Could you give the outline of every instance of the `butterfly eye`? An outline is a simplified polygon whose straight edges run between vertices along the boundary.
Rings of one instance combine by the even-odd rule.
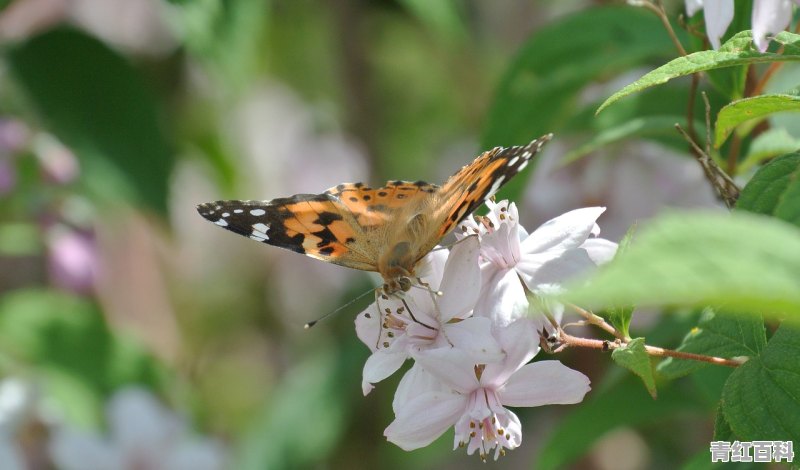
[[[411,280],[407,277],[401,277],[399,280],[399,284],[402,291],[405,292],[410,290],[411,286]]]

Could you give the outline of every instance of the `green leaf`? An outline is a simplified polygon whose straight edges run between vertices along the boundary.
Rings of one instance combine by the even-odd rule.
[[[627,338],[630,337],[629,328],[635,307],[633,306],[615,306],[607,309],[602,316],[608,320],[613,326]],[[619,256],[628,250],[630,246],[638,226],[634,224],[629,229],[623,238],[619,243],[615,257]]]
[[[761,53],[754,48],[750,31],[743,31],[735,35],[717,50],[709,50],[697,52],[675,59],[660,67],[646,74],[642,77],[611,96],[598,108],[597,113],[624,97],[653,86],[663,84],[675,78],[699,72],[733,66],[780,61],[800,61],[800,35],[786,32],[782,32],[775,36],[775,41],[784,46],[783,54],[778,54],[769,52]]]
[[[800,153],[793,153],[775,159],[760,169],[743,189],[737,202],[736,208],[747,211],[772,216],[800,226],[800,178]]]
[[[456,0],[443,0],[434,2],[430,2],[425,0],[400,0],[401,3],[424,23],[434,31],[446,38],[457,39],[465,37],[466,33],[466,28],[457,4]]]
[[[657,393],[652,364],[645,347],[645,342],[644,338],[635,338],[623,346],[612,351],[612,359],[619,365],[629,370],[641,378],[650,394],[654,399],[657,398]]]
[[[12,49],[7,56],[10,70],[51,131],[75,151],[87,171],[101,171],[109,166],[116,168],[119,177],[124,179],[141,201],[162,212],[166,210],[168,180],[173,164],[173,156],[167,139],[161,127],[155,101],[132,66],[101,42],[79,31],[68,29],[57,29],[35,37]],[[104,196],[116,196],[120,188],[110,188],[115,192]]]
[[[800,147],[800,139],[796,139],[784,128],[780,127],[770,129],[760,134],[752,140],[746,155],[738,166],[738,174],[746,174],[754,166],[760,164],[766,160],[797,151]]]
[[[50,291],[28,290],[14,292],[0,297],[0,343],[3,351],[18,360],[42,369],[54,377],[69,377],[78,381],[99,397],[105,396],[122,384],[139,383],[155,387],[162,385],[163,368],[139,347],[128,341],[122,341],[112,336],[97,308],[83,299]],[[70,381],[66,389],[75,390],[77,386]]]
[[[722,411],[732,430],[739,437],[746,440],[793,440],[795,450],[800,444],[800,359],[800,330],[790,324],[784,324],[778,329],[760,355],[750,360],[741,366],[731,375],[724,388],[722,399]]]
[[[482,141],[484,147],[525,143],[542,134],[559,129],[574,113],[574,100],[579,91],[595,79],[617,75],[650,59],[667,57],[673,53],[674,48],[666,35],[653,35],[652,31],[662,26],[653,15],[639,9],[627,7],[598,7],[581,11],[539,29],[526,41],[501,81],[491,108]]]
[[[751,357],[757,356],[766,344],[766,335],[763,320],[759,315],[724,312],[717,312],[710,308],[706,308],[697,326],[690,331],[684,339],[678,351],[725,358],[731,358],[743,356]],[[709,365],[705,362],[667,358],[658,365],[657,369],[658,373],[668,379],[674,379],[696,371]]]
[[[569,164],[605,146],[637,137],[667,137],[674,136],[676,132],[675,123],[685,123],[685,116],[675,115],[662,115],[660,116],[650,116],[635,118],[622,123],[615,127],[605,129],[593,135],[591,139],[578,147],[572,150],[562,157],[562,164]],[[695,121],[695,128],[702,129],[704,125],[701,121]]]
[[[800,111],[800,96],[784,94],[768,94],[734,101],[722,108],[719,113],[715,125],[715,148],[720,148],[735,127],[744,122],[762,118],[774,113],[789,111]]]
[[[602,268],[585,284],[577,286],[563,296],[570,302],[597,310],[597,306],[634,304],[638,307],[676,305],[698,306],[717,305],[737,311],[758,311],[765,315],[786,315],[794,321],[800,321],[800,290],[797,286],[800,278],[800,230],[782,221],[738,211],[732,214],[706,211],[669,213],[651,221],[628,251]]]
[[[713,439],[717,441],[727,441],[732,442],[737,439],[732,430],[722,410],[722,405],[720,402],[715,418],[714,431],[714,435]]]
[[[684,416],[696,413],[707,414],[705,404],[699,402],[693,394],[688,394],[673,383],[661,388],[658,400],[654,400],[642,389],[638,380],[629,375],[624,380],[605,388],[592,386],[596,388],[583,403],[574,407],[572,412],[561,421],[543,443],[534,465],[530,467],[542,470],[568,468],[568,464],[586,454],[594,442],[609,431],[620,426],[633,426],[656,422],[661,423],[678,413]]]

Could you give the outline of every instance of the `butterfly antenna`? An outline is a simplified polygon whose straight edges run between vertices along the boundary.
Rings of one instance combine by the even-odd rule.
[[[304,329],[308,330],[314,326],[321,321],[326,319],[330,317],[340,311],[348,307],[354,303],[368,294],[374,291],[374,289],[370,289],[354,298],[343,305],[330,312],[329,312],[317,319],[307,323],[304,325]]]

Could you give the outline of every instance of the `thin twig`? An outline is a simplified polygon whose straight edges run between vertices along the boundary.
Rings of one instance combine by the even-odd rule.
[[[739,195],[740,190],[733,180],[705,153],[678,123],[674,126],[684,137],[692,147],[697,157],[697,159],[703,169],[707,179],[728,208],[733,208]]]
[[[649,355],[659,357],[672,357],[678,359],[699,361],[722,366],[735,367],[742,365],[745,361],[696,354],[672,350],[646,345],[645,350]],[[553,352],[560,352],[569,347],[578,347],[611,351],[626,346],[628,342],[623,342],[618,340],[613,342],[602,340],[587,338],[577,337],[566,334],[561,330],[559,339],[563,344]]]
[[[659,17],[667,32],[682,57],[688,54],[683,47],[678,38],[660,1],[658,1],[654,4],[646,0],[638,3],[638,4],[647,9],[655,13]]]
[[[613,326],[608,323],[601,317],[595,314],[573,304],[569,304],[569,306],[585,319],[587,323],[597,326],[607,332],[621,340],[628,340],[631,338],[627,338]]]

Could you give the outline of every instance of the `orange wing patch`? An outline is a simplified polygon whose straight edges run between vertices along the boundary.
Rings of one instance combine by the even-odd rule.
[[[386,186],[377,189],[366,186],[362,183],[345,183],[329,189],[326,193],[335,198],[353,214],[360,225],[366,229],[373,229],[388,223],[392,220],[393,210],[406,206],[410,202],[422,196],[429,196],[439,191],[439,186],[422,181],[412,182],[396,180],[388,182]]]

